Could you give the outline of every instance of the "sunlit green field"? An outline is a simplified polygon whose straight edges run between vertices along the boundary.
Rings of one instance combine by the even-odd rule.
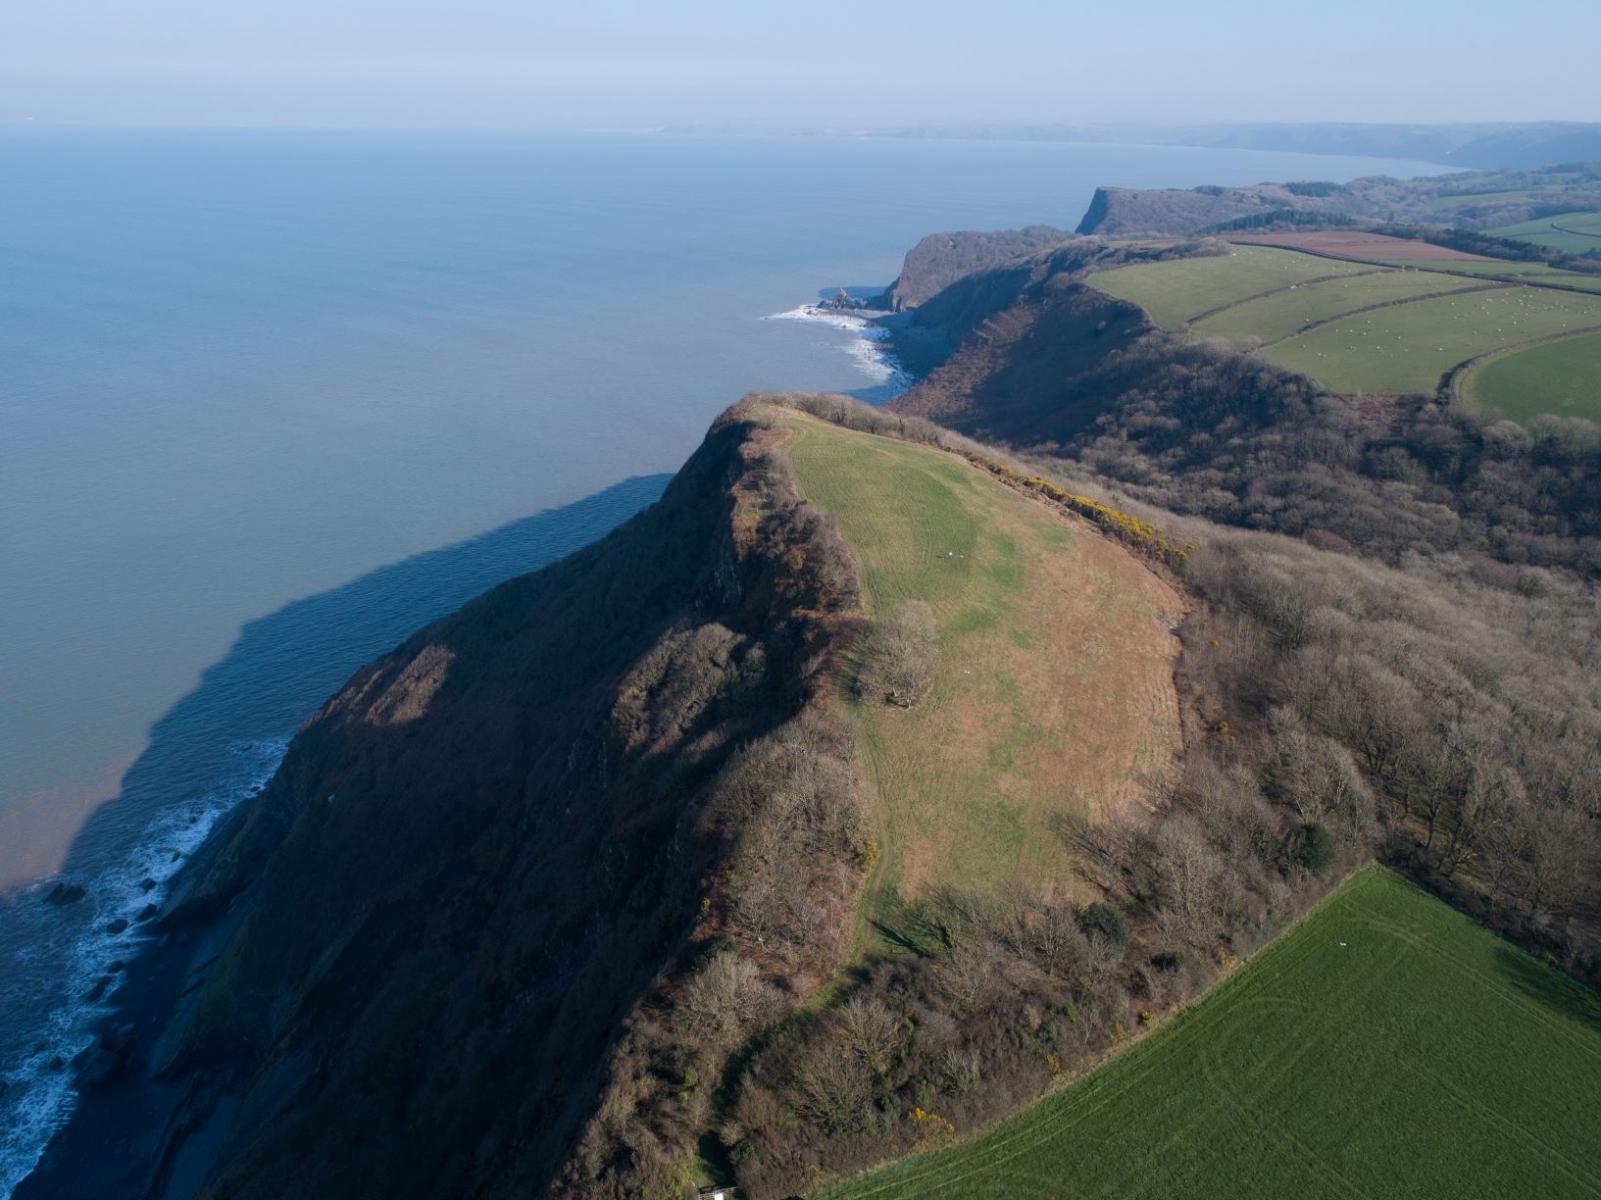
[[[1577,1200],[1601,1193],[1601,999],[1384,869],[1361,871],[1321,907],[1198,1004],[1099,1070],[973,1141],[918,1156],[824,1193],[825,1200],[1058,1200],[1354,1200]]]
[[[941,658],[928,698],[907,710],[870,697],[847,701],[847,711],[859,722],[876,795],[883,855],[874,893],[909,899],[936,885],[997,886],[1015,879],[1041,882],[1068,878],[1072,852],[1055,830],[1062,815],[1090,815],[1085,806],[1135,801],[1142,773],[1163,771],[1181,738],[1171,665],[1178,646],[1170,631],[1180,609],[1179,597],[1124,548],[944,451],[844,429],[787,410],[776,416],[790,431],[784,446],[805,498],[836,516],[861,578],[868,617],[881,619],[907,600],[931,606]]]
[[[1343,318],[1273,345],[1262,352],[1265,359],[1318,380],[1333,391],[1348,394],[1434,393],[1446,372],[1462,362],[1503,347],[1547,336],[1601,326],[1601,297],[1527,287],[1512,287],[1416,301]]]
[[[1342,262],[1269,247],[1233,245],[1228,254],[1135,265],[1092,274],[1087,282],[1105,293],[1138,304],[1161,328],[1172,329],[1211,310],[1278,288],[1320,278],[1376,271],[1375,265]]]
[[[1344,262],[1274,247],[1235,245],[1230,255],[1148,263],[1090,275],[1087,282],[1100,290],[1141,305],[1154,322],[1167,329],[1183,328],[1190,338],[1218,340],[1313,379],[1335,393],[1355,395],[1433,394],[1454,369],[1502,351],[1568,333],[1585,334],[1601,326],[1601,276],[1559,271],[1540,263],[1445,260],[1427,265]],[[1508,365],[1473,369],[1481,381],[1472,397],[1484,408],[1527,417],[1539,411],[1591,413],[1589,352],[1577,347],[1569,352],[1544,352]],[[1520,397],[1511,393],[1526,373],[1529,386]]]
[[[1601,335],[1589,335],[1541,344],[1491,358],[1466,373],[1461,382],[1461,394],[1471,407],[1523,421],[1542,413],[1582,417],[1601,422]]]
[[[1265,297],[1240,303],[1195,323],[1189,328],[1192,336],[1200,338],[1222,338],[1239,347],[1272,342],[1291,336],[1307,326],[1363,307],[1483,286],[1479,280],[1417,270],[1396,270],[1352,275],[1316,283],[1300,284]]]

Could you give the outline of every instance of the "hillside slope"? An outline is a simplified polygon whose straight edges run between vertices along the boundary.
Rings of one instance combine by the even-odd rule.
[[[20,1197],[400,1197],[642,1194],[662,1180],[683,1178],[693,1151],[659,1115],[650,1086],[635,1087],[622,1128],[595,1117],[598,1105],[623,1106],[618,1087],[659,1078],[682,1033],[641,1020],[661,994],[721,979],[738,993],[728,1033],[781,1016],[832,970],[846,938],[866,859],[854,743],[823,711],[857,608],[855,580],[827,521],[799,501],[758,426],[737,410],[721,419],[659,503],[599,543],[544,571],[500,586],[362,671],[298,734],[276,779],[192,869],[163,927],[179,954],[163,1008],[125,1014],[136,1025]],[[697,1030],[696,1048],[714,1066],[719,1042]],[[752,884],[780,885],[782,904],[767,903]]]
[[[786,412],[783,452],[795,465],[797,487],[806,498],[834,516],[861,577],[865,614],[871,622],[890,618],[907,604],[929,606],[937,657],[926,698],[909,709],[861,694],[847,707],[865,731],[862,740],[884,834],[879,889],[908,900],[951,886],[995,888],[1023,884],[1073,891],[1073,853],[1056,832],[1064,819],[1102,822],[1141,809],[1170,773],[1182,739],[1173,672],[1182,599],[1139,559],[1082,519],[1015,493],[956,455]]]
[[[913,320],[948,329],[956,350],[889,406],[897,412],[934,419],[970,436],[1073,461],[1154,504],[1226,523],[1315,537],[1330,535],[1392,561],[1421,547],[1482,552],[1516,563],[1572,565],[1588,573],[1601,569],[1601,446],[1583,427],[1545,418],[1516,433],[1481,420],[1439,395],[1347,399],[1267,359],[1214,341],[1201,342],[1159,329],[1142,308],[1094,287],[1098,277],[1151,276],[1178,281],[1154,308],[1179,322],[1210,319],[1212,288],[1231,265],[1286,252],[1244,247],[1226,261],[1213,239],[1151,250],[1174,261],[1140,260],[1141,245],[1107,247],[1096,239],[1080,239],[1025,261],[965,277],[912,313]],[[1341,294],[1333,275],[1379,285],[1389,277],[1375,266],[1294,255],[1317,284],[1304,295]],[[1221,299],[1287,312],[1287,284],[1250,271]],[[1548,289],[1557,324],[1584,324],[1565,310],[1596,304],[1591,293]],[[1439,340],[1418,346],[1437,372],[1473,352]],[[1529,288],[1461,292],[1477,306],[1482,296],[1517,304]],[[1402,305],[1355,314],[1364,324],[1411,311]],[[1455,313],[1449,296],[1416,302]],[[1314,338],[1341,327],[1331,323],[1311,332]],[[1503,321],[1510,339],[1520,327]]]

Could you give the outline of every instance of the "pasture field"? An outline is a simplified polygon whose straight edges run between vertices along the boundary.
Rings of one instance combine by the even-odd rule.
[[[1521,241],[1561,253],[1582,254],[1601,250],[1601,212],[1576,212],[1556,215],[1518,224],[1486,230],[1491,235]]]
[[[1543,413],[1583,417],[1601,423],[1601,333],[1548,342],[1491,357],[1467,370],[1458,384],[1463,399],[1474,409],[1522,421]]]
[[[1205,313],[1275,289],[1327,277],[1352,274],[1375,269],[1363,264],[1342,262],[1269,247],[1235,245],[1228,254],[1132,265],[1090,275],[1088,284],[1108,294],[1138,304],[1158,326],[1171,330]]]
[[[915,708],[903,709],[874,696],[846,698],[845,709],[859,723],[877,799],[882,860],[871,891],[884,902],[914,899],[924,888],[942,883],[998,886],[1014,878],[1043,882],[1066,878],[1070,854],[1055,825],[1062,813],[1094,815],[1141,801],[1140,777],[1167,771],[1182,736],[1172,674],[1180,598],[1134,556],[1090,526],[1010,489],[958,457],[935,449],[844,429],[791,411],[772,410],[789,435],[784,445],[803,497],[835,515],[861,577],[869,619],[884,618],[906,601],[926,602],[935,618],[940,661],[931,691]]]
[[[1601,1097],[1601,999],[1385,869],[1369,866],[1206,997],[1104,1066],[978,1138],[898,1163],[822,1193],[820,1200],[1057,1200],[1364,1200],[1574,1200],[1601,1197],[1596,1098]]]
[[[1539,338],[1601,326],[1601,297],[1521,286],[1416,301],[1351,316],[1318,327],[1262,350],[1263,359],[1309,376],[1342,394],[1373,394],[1434,393],[1448,370],[1477,356]]]
[[[1155,323],[1197,339],[1217,339],[1313,379],[1334,392],[1351,395],[1433,394],[1452,370],[1506,350],[1510,356],[1469,368],[1475,391],[1462,393],[1485,408],[1525,418],[1541,411],[1583,413],[1595,410],[1588,389],[1593,361],[1587,348],[1545,351],[1512,361],[1511,351],[1564,334],[1583,335],[1601,327],[1601,276],[1559,271],[1541,263],[1518,263],[1461,256],[1436,260],[1339,261],[1293,250],[1290,243],[1313,242],[1329,254],[1348,237],[1362,253],[1383,254],[1386,244],[1421,245],[1358,231],[1335,230],[1252,235],[1252,244],[1236,244],[1232,255],[1143,264],[1090,275],[1091,286],[1141,305]],[[1522,381],[1530,388],[1521,401],[1510,393]]]
[[[1541,194],[1524,189],[1495,192],[1444,193],[1434,200],[1434,208],[1447,211],[1496,203],[1509,203],[1528,199]]]
[[[1261,343],[1271,343],[1291,336],[1308,326],[1364,307],[1482,286],[1479,280],[1424,271],[1396,270],[1346,276],[1320,282],[1294,285],[1271,295],[1234,305],[1190,325],[1190,334],[1197,338],[1221,338],[1240,348]]]
[[[1469,274],[1477,276],[1511,277],[1541,286],[1554,286],[1601,292],[1601,276],[1553,268],[1542,262],[1484,261],[1458,261],[1435,268],[1454,274]],[[1408,265],[1401,262],[1393,265]]]

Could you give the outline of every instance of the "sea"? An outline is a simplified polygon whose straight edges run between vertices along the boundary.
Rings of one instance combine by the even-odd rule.
[[[221,816],[265,785],[295,730],[357,666],[490,585],[572,552],[652,501],[719,411],[753,388],[839,390],[879,403],[908,382],[862,322],[809,307],[841,286],[866,295],[892,281],[905,248],[933,230],[1077,224],[1096,185],[1174,186],[1437,173],[1426,163],[1166,147],[859,138],[569,134],[117,130],[0,126],[0,1200],[25,1176],[74,1104],[70,1065],[143,944],[169,879]]]

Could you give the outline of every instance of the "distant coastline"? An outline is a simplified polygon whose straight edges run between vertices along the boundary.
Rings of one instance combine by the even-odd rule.
[[[1557,162],[1601,159],[1601,123],[1546,121],[1419,124],[1340,122],[1255,123],[1188,125],[1121,123],[931,123],[903,126],[841,128],[823,127],[757,130],[726,125],[673,125],[659,131],[674,134],[715,134],[762,133],[768,135],[1045,142],[1097,145],[1122,144],[1384,158],[1432,162],[1459,169],[1532,168]]]

